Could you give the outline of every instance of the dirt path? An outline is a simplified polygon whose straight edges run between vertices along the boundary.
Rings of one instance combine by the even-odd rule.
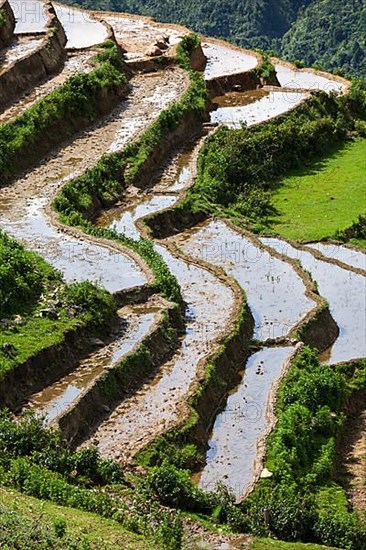
[[[183,522],[184,535],[183,540],[183,548],[186,550],[249,550],[252,542],[252,537],[249,535],[227,535],[216,533],[206,528],[201,524],[188,518],[184,517]]]
[[[363,514],[366,510],[366,409],[361,414],[349,417],[344,430],[345,438],[342,442],[343,451],[342,461],[344,465],[347,486],[346,488],[348,496],[354,508]]]

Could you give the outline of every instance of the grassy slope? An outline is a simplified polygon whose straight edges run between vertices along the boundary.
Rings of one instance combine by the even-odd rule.
[[[279,216],[273,219],[272,228],[282,236],[302,241],[310,241],[332,236],[337,229],[341,230],[351,225],[357,218],[359,214],[365,214],[366,198],[365,186],[366,182],[366,140],[358,139],[336,150],[328,157],[317,160],[304,168],[297,170],[290,176],[284,179],[274,197],[273,204],[279,212]]]
[[[0,487],[0,511],[10,513],[21,521],[22,525],[28,524],[31,530],[34,525],[41,526],[53,534],[55,526],[62,522],[65,526],[65,532],[69,539],[65,547],[70,546],[70,542],[84,543],[89,550],[115,550],[119,549],[128,550],[153,550],[159,548],[151,540],[147,541],[140,536],[127,531],[116,522],[104,519],[94,514],[83,512],[79,510],[56,505],[52,503],[34,498],[9,489]],[[255,539],[251,545],[249,550],[327,550],[325,546],[297,543],[288,543],[266,538],[267,539]],[[6,530],[3,530],[0,519],[0,546],[4,543]]]
[[[146,542],[142,537],[127,531],[116,522],[104,519],[94,514],[84,512],[71,508],[62,507],[49,502],[36,499],[11,490],[0,488],[0,512],[7,511],[17,515],[22,520],[26,519],[36,524],[40,523],[52,533],[55,523],[66,522],[66,533],[72,540],[79,541],[83,539],[87,541],[85,548],[100,550],[113,550],[122,549],[126,550],[143,549],[153,550],[158,547],[151,541]],[[2,547],[4,534],[0,521],[0,547]]]
[[[15,367],[16,365],[25,363],[28,359],[34,356],[42,350],[62,342],[66,332],[81,323],[79,318],[70,319],[65,316],[56,320],[45,318],[36,317],[36,312],[38,308],[36,308],[26,317],[21,325],[17,326],[16,330],[12,329],[0,329],[0,347],[6,343],[14,346],[15,350],[10,356],[0,355],[0,378],[8,371]]]
[[[330,548],[326,547],[314,544],[294,543],[289,543],[275,540],[271,539],[255,539],[253,543],[250,548],[250,550],[326,550]]]
[[[13,239],[0,232],[0,381],[6,373],[35,355],[41,350],[62,342],[66,332],[82,325],[99,325],[108,321],[114,314],[114,304],[109,294],[105,291],[97,288],[87,282],[68,285],[63,281],[61,274],[38,255],[27,250]],[[40,316],[41,309],[50,309],[55,314],[53,318]]]

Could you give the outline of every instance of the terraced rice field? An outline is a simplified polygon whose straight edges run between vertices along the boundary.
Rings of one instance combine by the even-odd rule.
[[[145,217],[167,212],[177,206],[194,183],[197,173],[197,156],[206,139],[203,131],[191,128],[175,147],[168,141],[162,145],[163,163],[154,166],[148,186],[128,185],[123,196],[116,197],[112,208],[106,203],[92,223],[135,241],[147,237],[179,284],[184,304],[184,330],[173,353],[155,366],[149,378],[139,380],[138,389],[111,404],[111,408],[96,416],[84,443],[94,442],[103,457],[113,457],[126,466],[134,463],[137,453],[189,417],[187,403],[203,382],[205,367],[234,330],[246,295],[252,331],[246,338],[251,348],[238,364],[239,383],[228,393],[206,428],[206,460],[195,479],[205,491],[213,490],[219,481],[231,489],[238,500],[244,497],[263,473],[266,439],[275,422],[274,402],[279,381],[286,373],[301,344],[297,331],[328,302],[331,316],[340,329],[338,337],[321,357],[330,364],[366,357],[364,307],[366,299],[365,253],[336,243],[319,242],[301,246],[272,236],[260,238],[233,226],[228,220],[210,219],[161,239],[151,236],[143,222]],[[140,291],[153,282],[153,271],[137,253],[115,241],[88,236],[82,230],[63,226],[51,208],[52,200],[65,184],[97,164],[102,156],[120,152],[133,143],[172,105],[181,100],[190,85],[185,71],[173,63],[153,63],[151,69],[136,70],[135,61],[154,60],[147,51],[164,39],[170,56],[189,30],[155,23],[149,19],[121,14],[89,13],[55,3],[55,11],[66,34],[66,60],[60,71],[10,104],[0,115],[0,123],[9,122],[65,82],[70,76],[93,69],[94,46],[107,40],[110,25],[118,42],[128,52],[124,55],[131,72],[129,95],[110,112],[54,149],[50,155],[0,190],[0,227],[59,269],[67,282],[91,280],[117,296],[122,291]],[[46,423],[55,425],[86,398],[98,380],[145,343],[170,306],[156,294],[154,286],[148,296],[119,308],[117,324],[105,341],[99,341],[97,349],[77,362],[76,368],[67,368],[56,381],[29,395],[25,406],[45,415]],[[217,98],[218,109],[210,111],[210,132],[215,125],[237,128],[245,123],[249,128],[294,109],[316,89],[345,93],[346,81],[275,62],[281,89],[251,90]],[[229,75],[247,73],[259,65],[258,55],[217,41],[204,41],[202,51],[208,59],[203,74],[208,83]],[[34,4],[41,17],[22,16],[24,2],[10,1],[17,18],[16,33],[44,32],[43,2]],[[2,71],[9,62],[19,62],[38,41],[19,36],[3,55]]]

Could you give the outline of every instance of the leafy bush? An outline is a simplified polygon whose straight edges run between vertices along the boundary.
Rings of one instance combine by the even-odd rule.
[[[267,467],[274,474],[271,479],[261,481],[243,506],[243,511],[247,514],[250,528],[255,534],[269,534],[289,540],[305,540],[348,549],[361,550],[366,542],[366,525],[356,514],[348,512],[344,490],[332,481],[335,458],[335,439],[343,425],[342,409],[354,391],[364,388],[366,361],[361,361],[355,365],[330,366],[319,363],[315,353],[306,347],[297,358],[288,376],[282,384],[278,406],[278,424],[268,440],[267,453]],[[332,496],[335,490],[345,498],[320,498],[321,494],[332,487]]]
[[[173,465],[166,463],[161,464],[163,465],[152,468],[148,477],[148,484],[158,497],[162,504],[182,509],[188,509],[202,512],[206,512],[212,510],[212,498],[207,494],[201,491],[193,481],[188,470],[178,469]]]
[[[3,485],[14,488],[28,495],[45,500],[49,500],[57,504],[95,513],[107,518],[113,518],[128,528],[155,539],[165,548],[172,550],[180,549],[182,534],[182,528],[179,516],[173,511],[163,509],[150,493],[147,499],[146,492],[137,490],[127,498],[119,498],[119,491],[127,489],[123,484],[123,477],[121,469],[115,462],[101,458],[96,448],[84,448],[76,452],[71,451],[61,439],[59,433],[43,427],[41,419],[30,413],[15,422],[9,412],[3,411],[0,414],[0,475]],[[57,531],[59,535],[63,535],[63,527],[59,524]]]
[[[342,231],[338,231],[335,236],[339,240],[347,241],[353,238],[358,239],[366,239],[366,217],[361,215],[360,215],[357,221],[353,223],[351,227]]]
[[[8,236],[4,232],[0,230],[0,318],[23,311],[26,306],[34,303],[45,289],[51,282],[60,281],[60,276],[37,255],[24,249],[24,247]]]
[[[84,314],[93,320],[93,324],[100,325],[112,317],[116,310],[116,305],[112,296],[105,290],[95,285],[88,281],[82,281],[84,282],[74,283],[67,286],[65,290],[64,305],[67,307],[71,307],[77,310],[79,314]]]

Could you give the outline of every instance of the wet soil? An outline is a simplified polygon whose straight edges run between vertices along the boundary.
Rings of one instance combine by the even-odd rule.
[[[91,61],[94,54],[90,52],[78,52],[80,53],[70,54],[69,55],[61,71],[55,76],[34,88],[26,94],[10,107],[0,114],[0,124],[4,124],[22,113],[27,109],[32,106],[35,102],[49,94],[56,89],[72,76],[81,72],[89,72],[95,67]]]
[[[67,145],[59,149],[41,164],[11,186],[0,190],[0,220],[3,228],[30,248],[40,253],[53,265],[62,271],[68,281],[89,279],[99,283],[112,292],[142,284],[146,281],[145,275],[133,259],[112,247],[106,247],[93,243],[88,239],[65,234],[52,224],[47,212],[48,205],[59,188],[65,183],[80,174],[95,163],[101,155],[109,151],[121,149],[149,125],[164,108],[179,97],[185,91],[186,79],[180,69],[170,69],[148,76],[136,76],[132,81],[132,92],[128,100],[124,102],[108,117],[80,135]]]

